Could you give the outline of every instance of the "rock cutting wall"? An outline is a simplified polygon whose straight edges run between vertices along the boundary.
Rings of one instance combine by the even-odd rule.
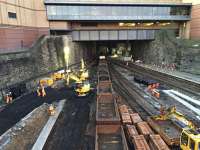
[[[177,39],[172,31],[168,30],[160,30],[162,31],[157,31],[156,37],[154,41],[139,41],[131,42],[132,46],[132,52],[134,56],[135,60],[139,59],[144,61],[147,64],[154,64],[159,65],[163,62],[166,64],[170,64],[175,63],[177,67],[178,70],[195,74],[200,74],[200,41],[185,40],[181,39]]]
[[[80,62],[81,58],[82,58],[86,59],[95,57],[95,45],[92,43],[88,44],[88,43],[73,43],[70,36],[56,36],[51,37],[47,36],[41,38],[40,38],[32,48],[27,51],[18,53],[0,54],[0,89],[3,88],[7,87],[14,84],[22,82],[27,80],[32,79],[41,75],[58,69],[65,66],[64,49],[65,47],[69,47],[69,53],[70,55],[69,64],[73,64],[79,62]]]

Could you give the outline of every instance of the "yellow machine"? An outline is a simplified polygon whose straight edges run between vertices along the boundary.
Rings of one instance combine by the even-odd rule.
[[[52,74],[51,78],[55,81],[59,80],[64,79],[64,70],[63,70],[56,72]]]
[[[180,146],[182,150],[200,150],[200,132],[194,129],[186,128],[184,128],[182,132],[180,142]]]
[[[154,117],[158,120],[166,120],[168,119],[180,122],[182,125],[182,127],[185,127],[186,126],[190,128],[195,128],[195,126],[192,121],[190,121],[182,114],[176,111],[176,107],[175,106],[169,107],[166,111],[165,109],[162,105],[160,109],[160,115]]]
[[[79,97],[86,96],[87,96],[87,95],[90,91],[90,83],[87,81],[84,81],[80,82],[76,82],[76,85],[75,90],[77,94]]]
[[[88,80],[89,74],[88,75],[88,71],[85,67],[85,65],[83,59],[81,61],[81,68],[77,74],[72,72],[69,70],[67,70],[66,78],[65,78],[67,81],[67,85],[69,85],[69,81],[70,79],[75,81],[75,88],[74,88],[77,95],[78,96],[80,97],[87,96],[87,94],[89,94],[91,87],[90,89],[90,84]]]
[[[89,78],[89,74],[88,71],[85,66],[84,60],[82,58],[81,63],[80,76],[80,80],[83,80],[81,81],[88,79]]]
[[[44,78],[39,81],[39,82],[41,85],[48,86],[52,86],[54,82],[52,78]]]
[[[156,116],[155,117],[156,120],[165,120],[169,119],[173,121],[176,125],[180,126],[181,129],[182,127],[182,131],[180,139],[180,148],[183,150],[200,150],[200,133],[199,129],[197,129],[196,125],[191,121],[187,119],[184,115],[176,111],[176,107],[175,106],[171,107],[166,110],[161,106],[161,111],[160,115]]]

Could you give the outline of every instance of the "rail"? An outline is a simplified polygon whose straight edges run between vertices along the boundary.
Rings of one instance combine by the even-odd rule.
[[[139,114],[141,115],[142,119],[146,120],[147,118],[148,117],[157,113],[157,111],[152,107],[149,104],[145,99],[143,96],[143,94],[136,89],[138,87],[133,87],[135,86],[131,84],[119,73],[111,66],[110,65],[111,74],[113,85],[114,90],[122,96],[125,100],[131,107],[133,109]]]
[[[137,75],[140,75],[151,78],[160,82],[161,83],[165,84],[171,87],[175,87],[183,90],[189,92],[196,94],[200,93],[200,84],[196,82],[191,81],[186,79],[175,76],[169,75],[171,74],[167,74],[153,70],[149,69],[150,68],[145,68],[141,66],[135,65],[137,64],[129,63],[128,67],[125,62],[117,60],[111,60],[111,62],[117,65],[127,69],[133,72]]]

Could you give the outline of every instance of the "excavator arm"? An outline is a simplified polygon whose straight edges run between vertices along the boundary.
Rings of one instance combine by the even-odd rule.
[[[70,79],[76,81],[77,82],[81,82],[80,78],[76,75],[72,73],[70,73],[69,76]]]
[[[166,120],[168,119],[173,121],[177,123],[179,123],[179,124],[181,127],[182,128],[188,127],[192,129],[196,129],[196,127],[194,123],[186,118],[184,115],[179,112],[178,113],[175,106],[171,106],[173,107],[170,107],[167,109],[165,111],[163,107],[162,111],[164,112],[160,113],[160,115],[155,116],[155,119],[160,120]]]

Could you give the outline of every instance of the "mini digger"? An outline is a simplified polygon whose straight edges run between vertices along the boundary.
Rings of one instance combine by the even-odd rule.
[[[74,90],[76,94],[78,97],[82,97],[87,96],[90,92],[91,89],[89,79],[88,81],[89,75],[87,68],[86,70],[85,64],[82,58],[81,63],[81,67],[79,71],[78,72],[74,72],[68,69],[66,75],[65,73],[65,78],[67,82],[67,86],[68,84],[69,86],[70,80],[76,81],[75,82]]]

